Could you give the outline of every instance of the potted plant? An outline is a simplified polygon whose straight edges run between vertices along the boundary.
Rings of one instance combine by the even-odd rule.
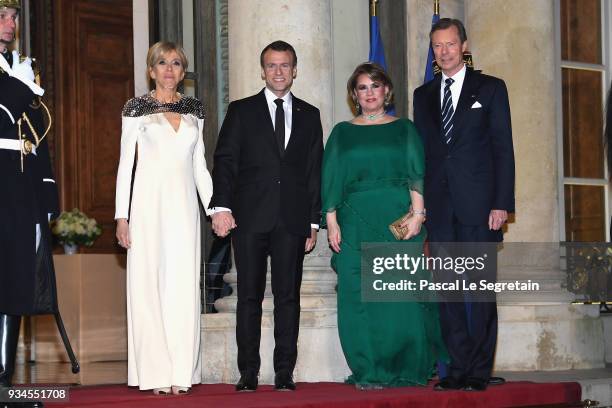
[[[75,207],[72,211],[66,212],[62,212],[58,218],[52,222],[51,228],[52,232],[57,238],[58,242],[64,246],[64,250],[67,255],[75,254],[78,250],[78,247],[83,245],[88,247],[92,246],[96,239],[100,236],[102,231],[95,219],[88,217]]]

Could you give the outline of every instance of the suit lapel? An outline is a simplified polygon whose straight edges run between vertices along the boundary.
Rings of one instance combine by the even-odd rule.
[[[464,81],[455,113],[454,112],[453,125],[454,129],[451,144],[454,143],[460,134],[459,130],[463,121],[471,107],[477,98],[477,74],[470,69],[467,68]]]
[[[440,134],[441,128],[441,103],[440,94],[441,74],[437,74],[431,82],[428,89],[429,96],[428,94],[429,107],[428,111],[432,115],[432,119],[434,127],[438,134]]]
[[[302,105],[301,100],[297,98],[291,93],[292,103],[292,117],[291,132],[288,143],[285,150],[285,154],[293,145],[297,144],[296,139],[298,136],[298,131],[295,129],[301,129],[302,122],[303,118]]]

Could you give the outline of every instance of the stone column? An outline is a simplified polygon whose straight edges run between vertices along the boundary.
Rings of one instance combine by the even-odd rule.
[[[290,0],[272,2],[261,0],[229,0],[229,88],[230,100],[236,100],[259,92],[264,85],[259,60],[261,50],[268,44],[276,40],[284,40],[293,45],[298,57],[298,73],[291,92],[320,109],[325,139],[333,125],[334,99],[334,87],[332,83],[334,62],[332,42],[331,16],[332,10],[331,1]],[[330,256],[324,230],[319,235],[318,244],[314,252],[306,256],[301,291],[301,315],[298,345],[298,359],[294,375],[295,381],[341,381],[349,372],[341,350],[336,323],[336,276],[329,266]],[[202,316],[202,347],[203,383],[236,382],[239,377],[237,366],[237,349],[235,337],[237,273],[234,269],[224,277],[234,290],[233,295],[218,300],[214,305],[220,313]],[[273,306],[269,273],[264,303],[260,352],[261,358],[260,383],[273,383],[274,374],[272,362],[272,354],[274,345],[273,328]]]
[[[133,30],[134,74],[134,81],[135,95],[139,96],[147,93],[149,89],[146,62],[146,57],[149,46],[149,15],[148,0],[133,0],[133,27],[138,28]]]
[[[465,14],[469,49],[473,52],[475,69],[482,69],[484,73],[503,78],[507,85],[510,99],[516,166],[516,219],[509,226],[505,241],[551,242],[559,240],[557,190],[557,137],[555,104],[556,86],[554,78],[557,67],[554,52],[553,0],[540,1],[520,0],[509,2],[501,0],[471,0],[465,2]]]
[[[295,95],[319,108],[321,112],[324,134],[328,134],[332,124],[332,106],[333,100],[332,71],[331,0],[318,1],[296,0],[271,1],[265,0],[229,0],[229,80],[230,100],[240,99],[258,92],[265,85],[262,80],[259,59],[261,50],[268,44],[276,40],[284,40],[295,47],[298,59],[298,73],[292,89]]]
[[[554,49],[554,0],[533,1],[529,0],[465,0],[465,19],[469,48],[473,53],[475,68],[505,80],[508,89],[511,109],[516,168],[516,218],[509,224],[505,239],[505,249],[500,253],[499,280],[522,280],[533,279],[546,283],[546,290],[535,294],[522,294],[502,297],[498,308],[500,325],[496,364],[496,370],[559,370],[577,368],[603,367],[603,333],[597,305],[574,305],[570,303],[573,298],[563,287],[565,276],[561,270],[559,250],[550,245],[531,244],[522,247],[515,242],[559,242],[557,161],[557,132],[562,131],[556,128],[556,92],[555,73],[558,67]]]

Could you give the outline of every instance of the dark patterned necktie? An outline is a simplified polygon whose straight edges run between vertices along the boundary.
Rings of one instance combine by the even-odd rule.
[[[447,78],[445,81],[446,84],[444,89],[444,93],[441,112],[442,122],[442,133],[443,139],[447,145],[449,144],[452,138],[453,120],[454,111],[453,106],[451,92],[450,87],[454,81],[452,78]]]
[[[283,99],[278,98],[274,101],[277,106],[275,116],[275,126],[274,133],[281,152],[284,153],[285,147],[285,119],[283,105]]]
[[[5,53],[2,53],[2,56],[5,58],[11,68],[13,64],[13,62],[12,53],[7,50]]]

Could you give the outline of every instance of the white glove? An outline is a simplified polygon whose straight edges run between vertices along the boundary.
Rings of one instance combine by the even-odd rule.
[[[33,70],[31,66],[32,60],[28,57],[22,62],[20,62],[20,58],[18,52],[14,50],[12,53],[13,57],[13,65],[11,70],[7,71],[9,75],[17,79],[18,79],[30,88],[35,95],[41,96],[44,94],[44,90],[34,82],[35,77]]]
[[[12,68],[14,76],[20,76],[27,79],[32,82],[34,82],[35,78],[34,72],[31,66],[32,62],[30,58],[26,57],[23,62],[20,62],[20,57],[17,51],[14,50],[12,53],[13,59],[13,63]]]

